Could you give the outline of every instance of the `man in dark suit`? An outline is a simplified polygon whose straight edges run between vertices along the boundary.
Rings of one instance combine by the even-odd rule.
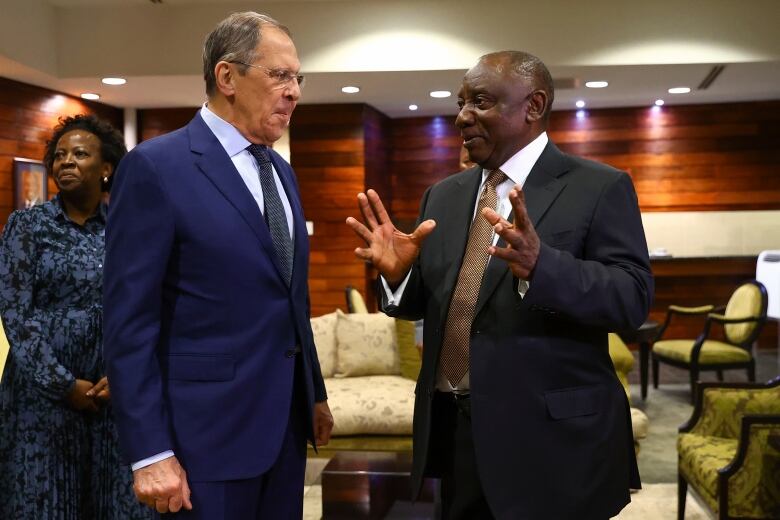
[[[460,111],[456,121],[471,159],[478,165],[430,187],[423,196],[417,229],[408,235],[396,230],[375,191],[357,195],[365,225],[349,217],[348,224],[368,245],[355,251],[359,258],[373,264],[382,275],[381,304],[388,314],[409,319],[425,318],[423,362],[415,393],[413,491],[417,495],[424,477],[441,477],[442,515],[449,519],[605,519],[618,513],[629,500],[629,489],[640,486],[634,453],[628,403],[608,355],[607,331],[639,327],[647,315],[654,287],[636,196],[629,176],[605,165],[564,154],[547,138],[546,129],[553,98],[552,78],[541,60],[526,53],[505,51],[484,56],[465,76],[459,94]]]
[[[267,16],[248,12],[234,14],[222,21],[206,39],[203,56],[208,101],[186,128],[140,144],[120,163],[109,212],[105,280],[105,358],[121,443],[134,471],[134,488],[139,499],[161,513],[177,513],[177,518],[218,519],[301,518],[306,439],[319,446],[327,442],[333,425],[309,323],[307,232],[295,175],[287,162],[269,148],[282,135],[299,98],[302,79],[297,53],[287,29]]]

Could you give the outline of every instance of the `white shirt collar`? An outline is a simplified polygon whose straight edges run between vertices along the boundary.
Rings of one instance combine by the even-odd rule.
[[[542,132],[539,136],[507,160],[500,168],[507,176],[512,181],[512,185],[518,185],[523,186],[525,181],[534,165],[538,160],[549,140],[546,132]],[[488,174],[488,170],[483,170],[483,183]]]
[[[205,102],[200,110],[200,114],[205,123],[213,133],[222,146],[230,157],[232,157],[244,151],[252,143],[242,136],[240,132],[232,125],[218,116],[208,108]]]

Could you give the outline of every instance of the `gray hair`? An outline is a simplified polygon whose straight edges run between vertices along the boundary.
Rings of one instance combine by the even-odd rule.
[[[543,115],[544,121],[548,120],[551,110],[554,98],[554,86],[552,76],[544,63],[537,57],[529,53],[520,51],[501,51],[483,55],[478,61],[493,60],[504,60],[509,66],[512,73],[525,79],[534,90],[544,90],[548,95],[548,102]],[[501,73],[502,67],[497,67]]]
[[[255,50],[262,37],[261,28],[266,25],[282,30],[286,35],[291,36],[289,29],[285,26],[271,17],[266,15],[251,11],[235,13],[222,20],[206,38],[203,49],[203,70],[207,96],[212,96],[216,91],[215,67],[219,61],[251,63],[259,57],[255,55]],[[248,68],[244,65],[238,64],[238,70],[241,75],[245,74]]]

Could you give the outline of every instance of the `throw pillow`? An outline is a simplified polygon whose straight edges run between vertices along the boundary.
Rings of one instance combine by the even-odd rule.
[[[322,375],[325,378],[333,377],[336,366],[336,327],[337,315],[335,311],[318,317],[312,318],[311,323],[314,341],[318,356]]]
[[[361,314],[346,314],[337,310],[336,338],[337,348],[335,376],[400,375],[400,362],[396,335],[395,320],[381,313]]]

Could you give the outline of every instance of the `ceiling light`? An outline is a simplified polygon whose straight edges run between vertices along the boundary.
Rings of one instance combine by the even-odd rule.
[[[669,94],[686,94],[690,92],[692,90],[688,87],[676,87],[668,89]]]
[[[586,112],[583,110],[577,110],[576,115],[577,118],[580,119],[584,119],[586,115]]]
[[[576,107],[579,108],[584,108],[586,104],[584,100],[577,100],[575,104]]]
[[[112,85],[123,85],[127,82],[126,79],[118,77],[106,77],[101,80],[103,84]]]
[[[100,95],[95,93],[81,93],[80,97],[87,100],[98,100],[100,99]]]
[[[345,86],[341,88],[341,92],[348,94],[352,94],[360,92],[360,88],[356,86]]]
[[[604,88],[608,86],[608,82],[606,81],[589,81],[584,84],[588,88]]]
[[[410,111],[414,111],[418,110],[418,105],[414,104],[410,104],[408,108],[409,108]]]
[[[430,92],[430,96],[434,98],[446,98],[451,96],[451,92],[449,91],[443,90],[441,91],[432,91]]]
[[[664,105],[664,103],[665,103],[663,99],[659,99],[655,100],[654,104],[659,107]]]

